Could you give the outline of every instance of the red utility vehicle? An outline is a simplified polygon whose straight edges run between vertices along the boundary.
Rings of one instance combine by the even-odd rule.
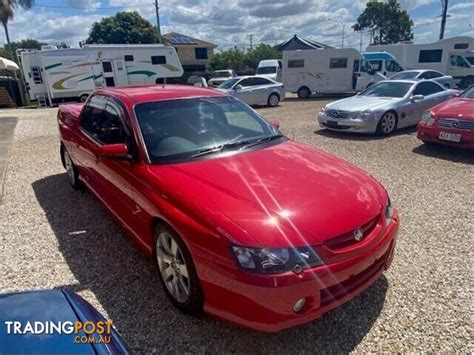
[[[58,116],[61,139],[61,157],[73,187],[84,185],[99,199],[145,253],[154,257],[165,292],[176,307],[185,312],[194,313],[202,310],[226,320],[258,330],[272,332],[316,319],[324,313],[351,299],[374,283],[389,266],[393,257],[399,218],[384,188],[369,175],[351,164],[307,145],[289,140],[251,108],[237,99],[212,90],[185,86],[155,86],[149,87],[109,88],[95,91],[84,105],[60,105]]]
[[[418,132],[417,137],[425,143],[433,143],[465,148],[474,149],[474,86],[463,92],[457,97],[436,106],[427,111],[423,114],[422,119],[418,124],[417,129]]]

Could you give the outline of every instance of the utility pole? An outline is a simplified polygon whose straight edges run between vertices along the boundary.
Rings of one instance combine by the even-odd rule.
[[[253,34],[251,34],[249,35],[250,47],[250,51],[254,50],[253,49]]]
[[[439,38],[440,40],[444,38],[445,27],[447,15],[448,5],[448,0],[441,0],[442,6],[443,6],[442,11],[442,16],[440,34]]]
[[[158,0],[155,0],[155,5],[156,15],[157,23],[158,41],[159,43],[163,43],[162,37],[161,34],[160,22],[159,11],[159,5]]]
[[[360,41],[359,52],[362,52],[363,36],[363,32],[361,29],[360,34]]]
[[[341,48],[344,48],[344,44],[345,30],[345,22],[342,22],[342,43]]]

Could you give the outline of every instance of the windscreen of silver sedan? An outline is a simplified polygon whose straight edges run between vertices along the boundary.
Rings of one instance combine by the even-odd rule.
[[[404,82],[399,82],[381,81],[383,82],[376,83],[372,85],[368,88],[360,93],[359,96],[380,97],[384,97],[401,98],[405,96],[413,85],[412,83]]]
[[[149,158],[152,163],[174,163],[186,161],[230,151],[236,152],[252,148],[253,149],[279,143],[287,139],[275,128],[248,106],[235,98],[226,96],[219,97],[210,97],[183,99],[150,102],[136,105],[135,112]]]

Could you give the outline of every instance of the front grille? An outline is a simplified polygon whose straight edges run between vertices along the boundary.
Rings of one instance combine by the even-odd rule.
[[[331,239],[327,240],[324,245],[331,249],[335,250],[345,248],[357,243],[365,239],[372,232],[376,225],[379,218],[378,216],[360,227],[363,233],[361,238],[358,241],[355,237],[354,230],[351,231]]]
[[[463,120],[452,118],[440,118],[437,123],[438,127],[449,128],[453,129],[466,130],[474,130],[474,120]]]
[[[327,110],[326,113],[327,116],[334,118],[340,118],[344,119],[349,117],[351,113],[352,112],[347,111],[335,110]]]
[[[328,288],[320,290],[320,307],[324,307],[330,304],[339,300],[345,296],[351,293],[360,286],[366,282],[375,275],[379,272],[385,267],[385,263],[390,252],[392,248],[392,244],[390,246],[383,256],[381,257],[370,266],[368,268],[357,274],[340,283],[338,283]]]

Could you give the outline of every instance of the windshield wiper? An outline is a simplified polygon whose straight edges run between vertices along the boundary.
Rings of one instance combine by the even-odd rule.
[[[238,147],[242,147],[241,149],[253,146],[270,141],[274,139],[283,137],[282,133],[277,135],[269,136],[257,139],[249,140],[243,140],[225,143],[217,146],[206,148],[197,152],[191,156],[193,158],[215,153],[220,152],[227,149]]]

